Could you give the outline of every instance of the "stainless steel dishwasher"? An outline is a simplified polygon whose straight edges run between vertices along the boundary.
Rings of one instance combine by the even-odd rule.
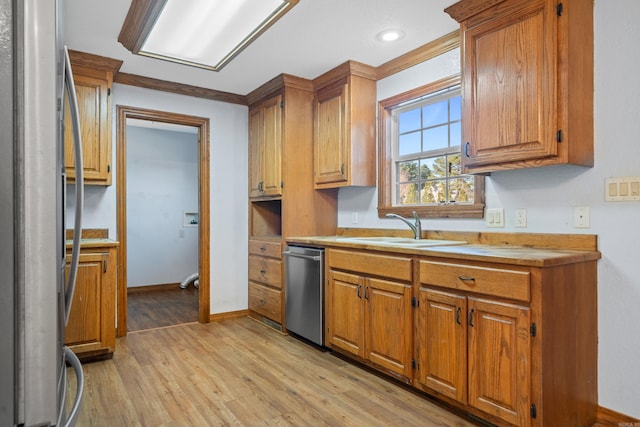
[[[285,295],[286,329],[318,345],[323,345],[324,330],[323,326],[323,300],[324,293],[323,289],[324,275],[324,249],[296,246],[287,246],[283,254],[285,259]]]

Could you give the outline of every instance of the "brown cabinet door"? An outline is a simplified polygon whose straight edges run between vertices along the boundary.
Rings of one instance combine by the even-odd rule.
[[[338,183],[348,181],[349,153],[348,148],[347,87],[346,83],[319,91],[316,97],[314,124],[315,184]]]
[[[264,148],[262,132],[262,109],[258,107],[250,110],[249,115],[249,197],[257,197],[261,195],[261,188],[263,184],[263,172]]]
[[[467,301],[466,297],[454,293],[437,291],[421,288],[420,293],[418,334],[420,342],[420,366],[419,382],[426,387],[463,403],[467,403]]]
[[[364,357],[364,305],[363,301],[364,287],[364,279],[359,276],[338,271],[330,270],[329,277],[329,294],[327,298],[332,309],[329,315],[328,341],[330,345],[344,350],[360,357]]]
[[[530,333],[530,310],[526,307],[478,299],[469,297],[468,332],[469,336],[468,369],[469,404],[485,412],[496,416],[514,425],[523,426],[530,426],[530,362],[531,356]]]
[[[109,127],[109,117],[110,111],[108,99],[109,81],[102,79],[78,74],[74,76],[80,121],[84,178],[86,184],[111,185],[111,135]],[[65,166],[68,182],[75,182],[75,176],[72,131],[68,101],[65,105]]]
[[[263,105],[263,135],[264,147],[263,154],[264,158],[263,173],[263,182],[262,195],[269,196],[281,195],[281,185],[282,181],[281,166],[282,134],[282,96],[280,95],[266,101]]]
[[[512,162],[550,157],[557,154],[557,135],[558,130],[557,109],[557,16],[553,2],[546,0],[508,0],[500,3],[463,23],[464,45],[463,67],[465,71],[463,79],[463,143],[462,150],[463,164],[466,172],[473,171],[474,166]]]
[[[100,347],[103,338],[102,321],[102,297],[105,273],[105,262],[107,262],[107,254],[80,254],[76,285],[69,317],[65,333],[65,344],[70,345],[84,345],[84,347]],[[66,276],[68,278],[68,266]]]
[[[412,370],[411,363],[413,347],[412,334],[411,285],[409,284],[371,278],[366,278],[363,296],[366,303],[365,331],[366,339],[366,350],[365,357],[372,362],[407,378],[411,378]]]
[[[249,115],[249,185],[250,197],[271,196],[281,195],[282,182],[281,163],[282,137],[282,96],[278,95],[251,109]]]

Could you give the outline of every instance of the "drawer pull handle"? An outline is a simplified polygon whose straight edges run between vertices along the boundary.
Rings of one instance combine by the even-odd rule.
[[[474,326],[473,321],[473,317],[474,309],[469,310],[468,321],[469,326],[473,327]]]
[[[266,251],[266,247],[262,246],[264,247],[260,247],[259,249],[261,252],[265,252]]]
[[[461,311],[461,307],[457,307],[456,309],[455,316],[455,320],[458,325],[461,325],[461,321],[460,317]]]
[[[267,271],[263,269],[259,271],[261,272],[260,273],[264,275],[266,272]]]
[[[465,282],[475,282],[475,278],[466,276],[458,276],[458,279]]]

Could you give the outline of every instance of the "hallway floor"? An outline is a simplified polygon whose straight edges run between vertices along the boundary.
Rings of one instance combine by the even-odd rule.
[[[186,289],[177,288],[173,289],[154,290],[128,293],[127,298],[127,332],[132,332],[177,325],[186,323],[197,322],[198,318],[198,290],[191,285]]]

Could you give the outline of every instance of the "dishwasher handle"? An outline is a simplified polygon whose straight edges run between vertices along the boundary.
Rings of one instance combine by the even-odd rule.
[[[283,252],[284,257],[285,256],[295,257],[300,258],[307,259],[315,261],[319,261],[321,260],[321,256],[313,256],[295,253],[290,251],[287,251]]]

